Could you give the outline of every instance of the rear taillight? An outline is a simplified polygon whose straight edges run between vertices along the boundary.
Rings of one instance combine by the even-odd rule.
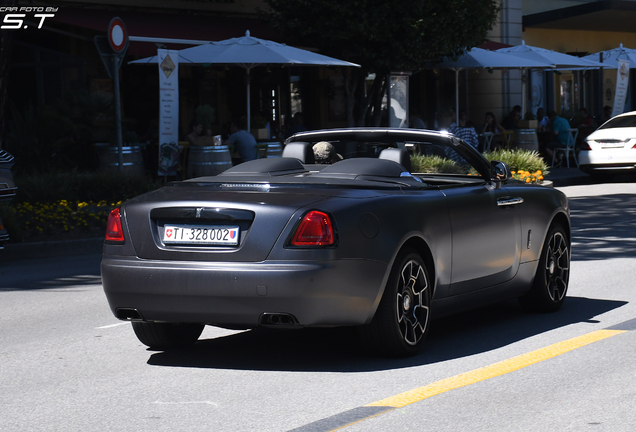
[[[290,243],[292,246],[330,246],[335,244],[335,236],[332,222],[329,216],[323,212],[314,210],[309,212],[303,217],[294,234]]]
[[[584,140],[583,140],[580,146],[580,150],[592,150],[588,142]]]
[[[120,210],[119,208],[115,208],[110,212],[107,223],[106,234],[105,240],[108,242],[121,243],[125,242],[122,225],[121,223]]]

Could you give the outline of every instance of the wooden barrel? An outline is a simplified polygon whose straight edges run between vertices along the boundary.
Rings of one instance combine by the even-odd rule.
[[[145,173],[143,156],[141,146],[122,146],[123,166],[121,173],[137,176],[143,176]],[[119,167],[119,147],[106,145],[97,145],[100,165],[100,170],[107,172],[111,172],[116,173],[120,172]]]
[[[513,147],[518,148],[523,150],[534,151],[539,151],[538,137],[535,129],[519,129],[515,131],[515,137]]]
[[[190,178],[205,176],[213,176],[223,172],[232,166],[232,160],[228,145],[223,145],[221,146],[193,146],[189,147],[189,151],[187,173],[187,177]]]

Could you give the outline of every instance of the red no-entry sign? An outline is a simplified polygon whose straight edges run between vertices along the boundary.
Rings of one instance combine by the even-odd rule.
[[[116,17],[110,21],[108,28],[108,38],[111,48],[117,53],[124,51],[127,47],[129,41],[126,27],[123,21],[120,18]]]

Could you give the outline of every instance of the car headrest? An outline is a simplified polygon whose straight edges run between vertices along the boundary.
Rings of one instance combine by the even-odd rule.
[[[315,164],[314,152],[313,154],[312,144],[308,142],[292,142],[287,144],[284,148],[282,153],[282,157],[289,158],[295,158],[300,160],[304,164]]]
[[[390,160],[396,162],[401,165],[409,172],[411,172],[411,166],[410,155],[406,149],[398,148],[388,148],[381,151],[379,158],[380,159]]]

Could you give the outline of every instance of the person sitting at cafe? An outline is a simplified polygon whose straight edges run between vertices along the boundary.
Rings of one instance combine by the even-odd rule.
[[[550,122],[548,117],[545,113],[544,109],[540,107],[537,110],[537,114],[538,127],[537,134],[539,149],[539,154],[545,155],[546,153],[545,149],[548,144],[553,141],[553,135],[550,129]]]
[[[453,122],[447,131],[464,140],[468,144],[477,149],[479,144],[478,140],[478,136],[474,128],[475,127],[467,127],[467,117],[466,112],[460,110],[458,121],[459,119],[459,123],[457,124]]]
[[[505,129],[502,125],[498,123],[495,116],[493,112],[487,112],[485,115],[485,121],[484,126],[482,130],[482,134],[488,132],[492,133],[496,135],[500,133],[505,131]]]
[[[257,152],[256,147],[257,142],[252,134],[245,130],[245,124],[246,122],[244,117],[236,119],[231,122],[230,129],[231,134],[226,141],[227,144],[232,144],[235,150],[240,156],[240,162],[245,162],[255,160]]]
[[[512,110],[509,114],[502,122],[502,126],[507,130],[518,129],[518,124],[521,119],[521,108],[519,105],[515,105]]]
[[[541,107],[540,106],[537,110],[536,116],[538,127],[538,132],[542,132],[546,130],[549,124],[549,120],[547,116],[545,114],[545,110]]]
[[[203,124],[193,119],[190,125],[191,130],[185,137],[186,141],[190,143],[190,145],[194,146],[203,145],[203,140],[201,135],[203,131]]]
[[[548,160],[552,160],[556,148],[566,148],[569,135],[570,124],[565,118],[558,116],[555,111],[552,110],[548,112],[548,117],[550,121],[553,137],[552,141],[547,144],[545,150]],[[560,166],[561,162],[560,158],[554,166]]]

